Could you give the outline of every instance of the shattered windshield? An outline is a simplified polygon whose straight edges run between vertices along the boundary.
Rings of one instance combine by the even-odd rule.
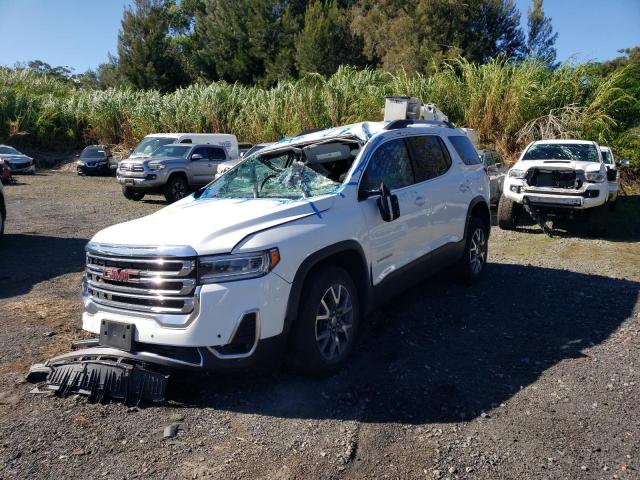
[[[600,160],[596,146],[592,144],[562,143],[555,143],[551,144],[539,143],[531,146],[523,156],[523,160],[548,160],[553,159],[599,162]]]
[[[199,198],[272,198],[301,199],[332,193],[340,186],[353,160],[318,164],[309,164],[304,160],[300,149],[292,149],[284,152],[265,154],[257,154],[248,158],[210,184]]]

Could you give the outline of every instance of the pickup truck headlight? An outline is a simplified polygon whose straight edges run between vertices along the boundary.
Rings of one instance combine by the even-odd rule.
[[[598,171],[596,172],[585,172],[585,179],[587,182],[598,183],[604,182],[604,181],[606,177],[602,172]]]
[[[508,173],[509,177],[520,179],[522,179],[526,177],[527,172],[526,170],[516,169],[510,169]]]
[[[148,165],[149,169],[153,171],[157,171],[165,168],[165,165],[161,163],[149,163]]]
[[[198,278],[200,284],[208,284],[217,283],[261,277],[273,269],[280,261],[279,249],[275,248],[265,251],[242,254],[218,255],[200,257],[198,261]]]

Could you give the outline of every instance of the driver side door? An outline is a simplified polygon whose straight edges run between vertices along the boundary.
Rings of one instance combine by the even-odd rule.
[[[420,198],[415,187],[415,178],[405,138],[393,138],[383,143],[375,149],[363,174],[359,189],[359,205],[364,216],[369,235],[369,258],[371,263],[372,279],[374,285],[378,284],[390,274],[407,265],[417,257],[416,236],[420,235],[423,211],[421,207],[422,198]],[[401,215],[395,220],[387,222],[382,219],[377,203],[381,183],[385,184],[393,194],[397,195]]]

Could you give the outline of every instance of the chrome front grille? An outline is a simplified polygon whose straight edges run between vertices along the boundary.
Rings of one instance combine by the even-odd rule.
[[[120,168],[122,171],[137,172],[142,172],[145,170],[144,169],[143,165],[135,163],[124,163],[124,162],[120,164]]]
[[[91,299],[98,304],[121,309],[164,314],[189,314],[195,309],[196,269],[196,262],[194,258],[157,257],[144,256],[139,257],[103,254],[89,250],[87,254],[86,270],[87,290]]]

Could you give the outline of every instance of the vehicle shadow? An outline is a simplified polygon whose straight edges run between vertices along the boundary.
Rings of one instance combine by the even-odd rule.
[[[546,370],[565,360],[589,356],[585,350],[606,340],[632,313],[637,303],[640,283],[553,269],[509,264],[490,264],[485,278],[479,285],[465,288],[442,276],[428,280],[410,290],[364,321],[367,325],[349,366],[333,378],[311,379],[285,373],[246,377],[213,375],[181,378],[179,391],[169,391],[170,397],[187,408],[208,408],[289,418],[355,420],[367,422],[396,422],[416,424],[469,420],[506,402],[522,388],[534,383]]]
[[[84,248],[88,240],[76,238],[65,238],[40,235],[18,234],[5,233],[0,241],[0,299],[7,298],[28,293],[34,285],[52,278],[69,273],[82,271],[85,263],[85,253]]]

